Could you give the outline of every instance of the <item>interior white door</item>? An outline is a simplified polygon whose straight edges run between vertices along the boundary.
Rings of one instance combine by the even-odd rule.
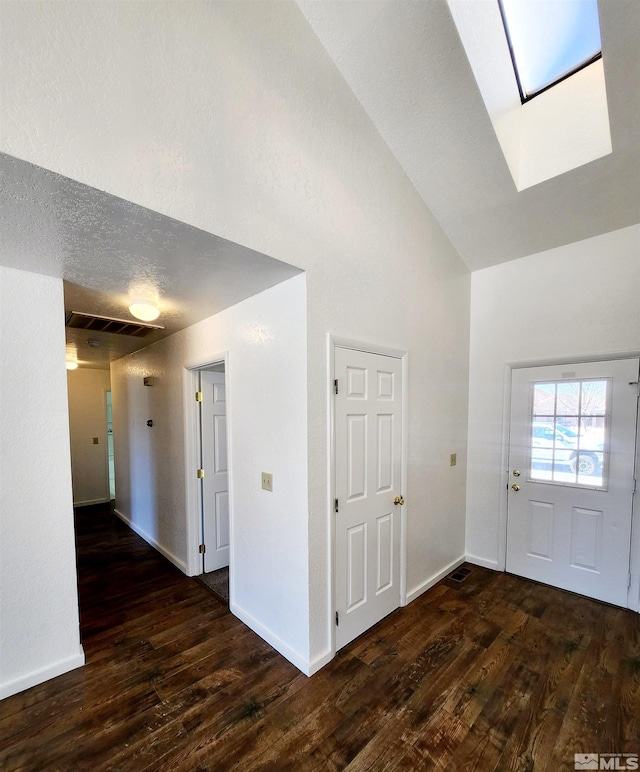
[[[399,606],[400,600],[400,544],[401,500],[401,488],[402,412],[402,376],[401,359],[342,348],[335,348],[335,377],[337,381],[335,400],[335,469],[336,488],[335,541],[336,647],[341,648]]]
[[[628,590],[636,425],[638,401],[638,358],[612,361],[516,369],[512,373],[512,391],[507,552],[506,568],[509,572],[617,605],[626,607]]]
[[[204,473],[202,489],[203,509],[203,525],[205,550],[204,557],[204,572],[210,572],[229,565],[229,509],[227,433],[225,374],[218,372],[200,371],[200,388],[203,397],[201,405],[202,427],[202,466]]]

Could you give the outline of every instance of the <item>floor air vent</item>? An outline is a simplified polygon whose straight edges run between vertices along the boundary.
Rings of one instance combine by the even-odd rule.
[[[450,586],[454,587],[458,586],[463,583],[472,572],[471,568],[464,567],[458,569],[446,577],[445,583]]]
[[[156,330],[164,330],[162,326],[124,320],[72,311],[67,317],[66,324],[67,328],[83,329],[89,331],[103,332],[138,337],[143,337]]]

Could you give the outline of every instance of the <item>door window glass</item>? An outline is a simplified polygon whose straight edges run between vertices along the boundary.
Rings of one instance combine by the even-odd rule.
[[[609,386],[609,379],[593,379],[534,383],[533,388],[529,476],[531,480],[593,488],[606,488],[607,411]]]

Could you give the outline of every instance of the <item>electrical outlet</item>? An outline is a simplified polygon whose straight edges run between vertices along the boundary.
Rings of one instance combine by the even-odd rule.
[[[457,455],[456,453],[452,453],[451,455],[450,453],[450,466],[456,466],[457,462]]]
[[[263,472],[262,475],[262,488],[268,491],[273,492],[273,476],[271,473],[267,473]]]

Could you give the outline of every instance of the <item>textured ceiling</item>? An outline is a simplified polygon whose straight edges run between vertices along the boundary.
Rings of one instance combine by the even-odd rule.
[[[557,247],[640,222],[640,3],[636,0],[600,0],[604,66],[614,153],[518,193],[511,177],[445,0],[298,0],[298,6],[408,176],[470,268],[477,269]],[[159,297],[165,336],[294,275],[298,269],[140,206],[7,155],[0,155],[0,242],[3,264],[64,278],[66,309],[127,318],[129,298],[139,284]],[[55,136],[54,152],[77,152],[68,134],[82,103],[67,87],[69,71],[83,83],[84,71],[74,65],[63,45],[69,25],[61,21],[76,5],[12,3],[18,27],[5,23],[7,53],[2,66],[10,69],[9,87],[16,90],[14,106],[47,104],[49,83],[57,87],[60,109],[67,109],[70,124],[52,119],[32,124],[28,137],[19,122],[8,137],[22,147],[37,149],[42,134]],[[129,352],[141,342],[103,334],[101,348],[89,349],[84,333],[69,332],[69,345],[78,347],[78,358],[92,367],[107,367],[109,360]],[[41,21],[40,34],[51,37],[46,54],[62,69],[38,70],[44,52],[33,43],[29,52],[19,47],[33,36],[33,27],[25,23],[32,11],[57,27]],[[95,139],[108,169],[129,156],[117,153],[127,138],[107,130]],[[89,69],[101,67],[79,32],[77,55]],[[140,133],[151,163],[160,152],[145,130]],[[196,193],[190,185],[178,190],[168,188],[167,197],[188,198]],[[293,48],[276,52],[292,64],[303,53]],[[133,67],[142,55],[137,45],[127,50]],[[92,93],[100,120],[105,94]],[[160,162],[179,165],[185,160],[179,155],[160,158]],[[285,226],[296,217],[293,205],[281,218]],[[152,176],[150,186],[164,192],[161,178]],[[275,43],[265,34],[264,45],[275,49]],[[107,45],[115,58],[122,52]]]
[[[66,314],[71,310],[131,320],[128,308],[131,295],[142,294],[156,297],[162,314],[156,323],[166,328],[141,339],[105,333],[67,330],[67,351],[76,351],[80,364],[96,368],[108,368],[110,361],[156,341],[239,302],[299,273],[299,269],[201,230],[18,159],[0,153],[0,249],[4,265],[64,279]],[[86,344],[87,339],[101,340],[101,347],[93,348]]]
[[[583,166],[517,193],[446,2],[438,0],[363,1],[345,0],[298,0],[298,5],[361,104],[468,266],[473,270],[525,256],[635,224],[640,220],[640,4],[637,0],[600,0],[599,7],[613,153]]]

